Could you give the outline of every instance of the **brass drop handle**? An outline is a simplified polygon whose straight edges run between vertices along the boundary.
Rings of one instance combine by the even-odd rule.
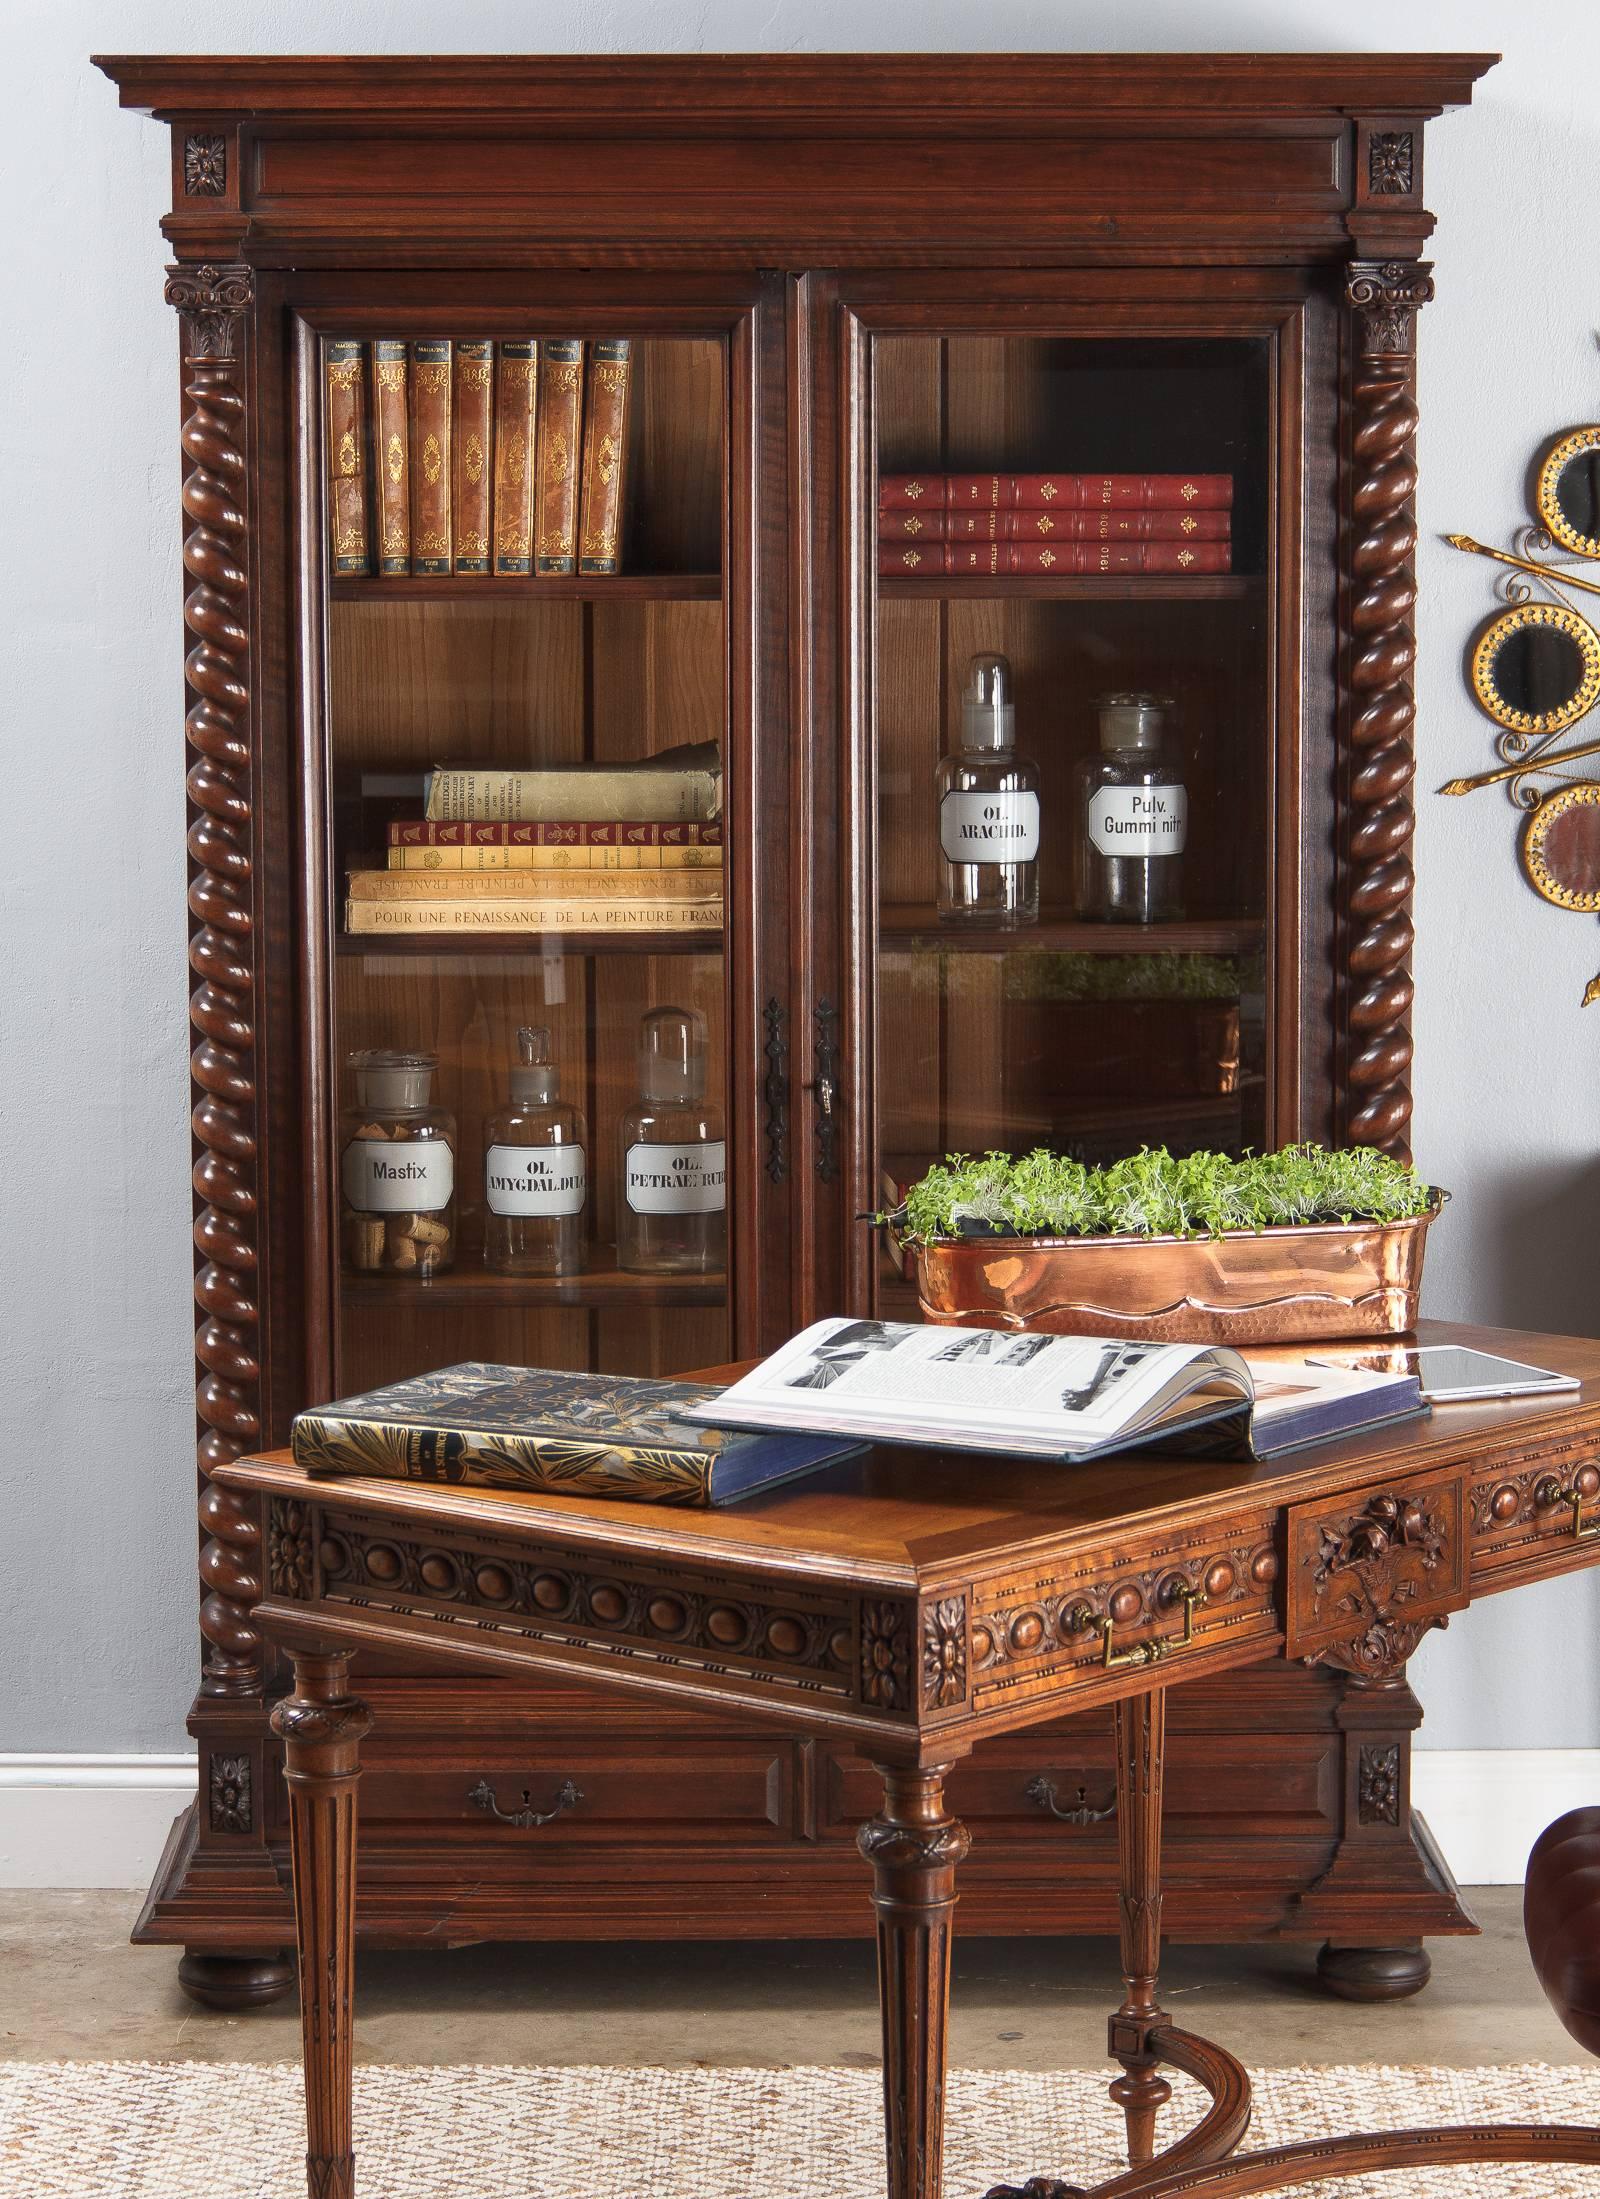
[[[1571,1513],[1571,1538],[1577,1542],[1600,1538],[1600,1512],[1585,1525],[1582,1513],[1587,1495],[1576,1483],[1564,1486],[1552,1475],[1540,1482],[1535,1494],[1536,1502],[1541,1508],[1552,1511],[1563,1507]]]
[[[486,1815],[520,1830],[529,1830],[543,1827],[565,1812],[578,1806],[585,1798],[570,1778],[562,1784],[550,1809],[541,1813],[532,1807],[531,1789],[523,1789],[521,1808],[509,1813],[500,1807],[496,1793],[486,1777],[481,1779],[465,1798]]]
[[[1103,1808],[1093,1808],[1088,1804],[1086,1785],[1077,1786],[1075,1802],[1065,1809],[1059,1804],[1057,1784],[1043,1773],[1033,1779],[1024,1790],[1027,1799],[1060,1821],[1079,1827],[1085,1827],[1107,1821],[1115,1816],[1117,1805],[1115,1797]]]
[[[1097,1620],[1087,1606],[1078,1606],[1072,1615],[1072,1625],[1079,1630],[1097,1625],[1102,1641],[1101,1668],[1108,1671],[1133,1666],[1149,1666],[1194,1643],[1194,1612],[1208,1601],[1204,1589],[1184,1587],[1174,1599],[1183,1603],[1185,1615],[1183,1633],[1176,1637],[1162,1637],[1138,1643],[1128,1650],[1116,1651],[1113,1646],[1115,1622],[1109,1614]]]

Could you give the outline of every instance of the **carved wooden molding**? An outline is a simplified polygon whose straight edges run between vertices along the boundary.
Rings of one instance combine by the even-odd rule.
[[[429,1542],[406,1535],[400,1524],[355,1517],[289,1498],[273,1498],[268,1510],[266,1570],[272,1594],[291,1601],[376,1608],[627,1657],[726,1673],[903,1716],[912,1710],[912,1604],[883,1600],[759,1595],[739,1579],[708,1575],[694,1594],[666,1583],[646,1566],[596,1569],[567,1551]]]
[[[1368,192],[1370,196],[1410,195],[1415,187],[1414,137],[1411,131],[1371,132],[1367,141]]]
[[[1363,1744],[1359,1749],[1357,1780],[1358,1819],[1361,1824],[1383,1823],[1398,1827],[1400,1822],[1401,1752],[1398,1743]]]
[[[227,151],[225,137],[214,133],[193,133],[185,137],[183,161],[184,187],[186,196],[223,196],[226,190],[227,172]]]
[[[251,1758],[247,1755],[212,1755],[209,1761],[208,1794],[210,1830],[215,1833],[250,1834],[254,1828],[252,1769]]]
[[[246,444],[246,350],[255,279],[247,265],[208,264],[170,268],[165,296],[182,314],[185,414],[183,423],[187,660],[191,883],[189,888],[193,1105],[197,1329],[200,1508],[203,1529],[201,1630],[207,1644],[201,1692],[231,1697],[257,1693],[262,1679],[261,1642],[249,1614],[261,1591],[259,1536],[253,1506],[205,1479],[211,1468],[256,1448],[262,1433],[255,1170],[257,1142],[252,914],[249,538]]]
[[[966,1599],[957,1597],[938,1600],[927,1608],[923,1623],[922,1699],[925,1708],[939,1708],[964,1702],[967,1692]]]
[[[1345,500],[1344,691],[1341,702],[1349,807],[1342,899],[1344,917],[1345,1133],[1350,1140],[1409,1158],[1412,977],[1411,866],[1415,631],[1415,314],[1433,294],[1430,268],[1421,263],[1355,261],[1347,268],[1346,295],[1352,334],[1351,439]]]

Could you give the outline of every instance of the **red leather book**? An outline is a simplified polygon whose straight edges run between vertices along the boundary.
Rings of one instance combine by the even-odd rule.
[[[1226,510],[1138,510],[1122,508],[1053,511],[1040,508],[953,510],[946,508],[923,512],[910,509],[879,513],[879,542],[1011,541],[1229,540],[1232,515]]]
[[[1093,509],[1101,507],[1193,510],[1230,508],[1233,496],[1232,476],[1225,474],[1117,474],[1039,473],[891,474],[880,479],[879,511],[910,509]]]
[[[1231,543],[1224,541],[1158,542],[921,544],[885,542],[879,544],[879,574],[885,576],[981,574],[994,575],[1041,574],[1219,574],[1231,571]]]
[[[535,573],[562,576],[576,572],[584,344],[579,340],[553,339],[542,343],[539,370],[536,483]]]
[[[374,341],[374,398],[376,505],[380,574],[399,577],[410,573],[410,490],[409,473],[408,346],[403,339],[382,339]]]
[[[532,572],[533,458],[538,345],[533,339],[507,339],[496,344],[495,405],[494,572],[502,574],[528,574]]]
[[[453,451],[453,570],[458,574],[487,574],[491,571],[490,524],[492,481],[492,342],[486,339],[465,339],[455,344]]]
[[[720,821],[640,821],[620,820],[560,821],[452,820],[405,819],[389,822],[388,841],[391,846],[617,846],[640,845],[683,846],[721,846],[723,829]]]
[[[448,339],[414,340],[411,347],[411,466],[413,571],[420,575],[448,575],[452,568],[451,513],[451,424],[452,342]]]
[[[632,340],[608,339],[591,343],[585,397],[578,572],[599,575],[618,573],[624,508],[628,413],[632,375]]]
[[[327,343],[325,355],[327,460],[329,481],[329,522],[335,575],[362,575],[371,571],[367,505],[365,346],[359,341],[335,340]]]

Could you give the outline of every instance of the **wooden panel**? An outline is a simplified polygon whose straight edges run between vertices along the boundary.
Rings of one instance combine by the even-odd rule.
[[[1288,1508],[1286,1650],[1291,1655],[1371,1641],[1375,1655],[1390,1657],[1403,1634],[1418,1635],[1441,1616],[1465,1607],[1467,1600],[1467,1540],[1464,1517],[1465,1470],[1457,1468],[1400,1476],[1335,1506],[1306,1503]]]

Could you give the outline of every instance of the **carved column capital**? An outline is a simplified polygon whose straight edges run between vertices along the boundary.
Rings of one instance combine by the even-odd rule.
[[[1369,355],[1408,355],[1414,351],[1416,311],[1434,298],[1431,263],[1396,260],[1356,261],[1350,262],[1346,270],[1345,299],[1355,316],[1362,351]]]
[[[254,269],[242,262],[179,264],[168,267],[164,292],[165,302],[177,309],[186,321],[186,354],[193,358],[230,360],[240,355],[238,330],[254,303]]]

